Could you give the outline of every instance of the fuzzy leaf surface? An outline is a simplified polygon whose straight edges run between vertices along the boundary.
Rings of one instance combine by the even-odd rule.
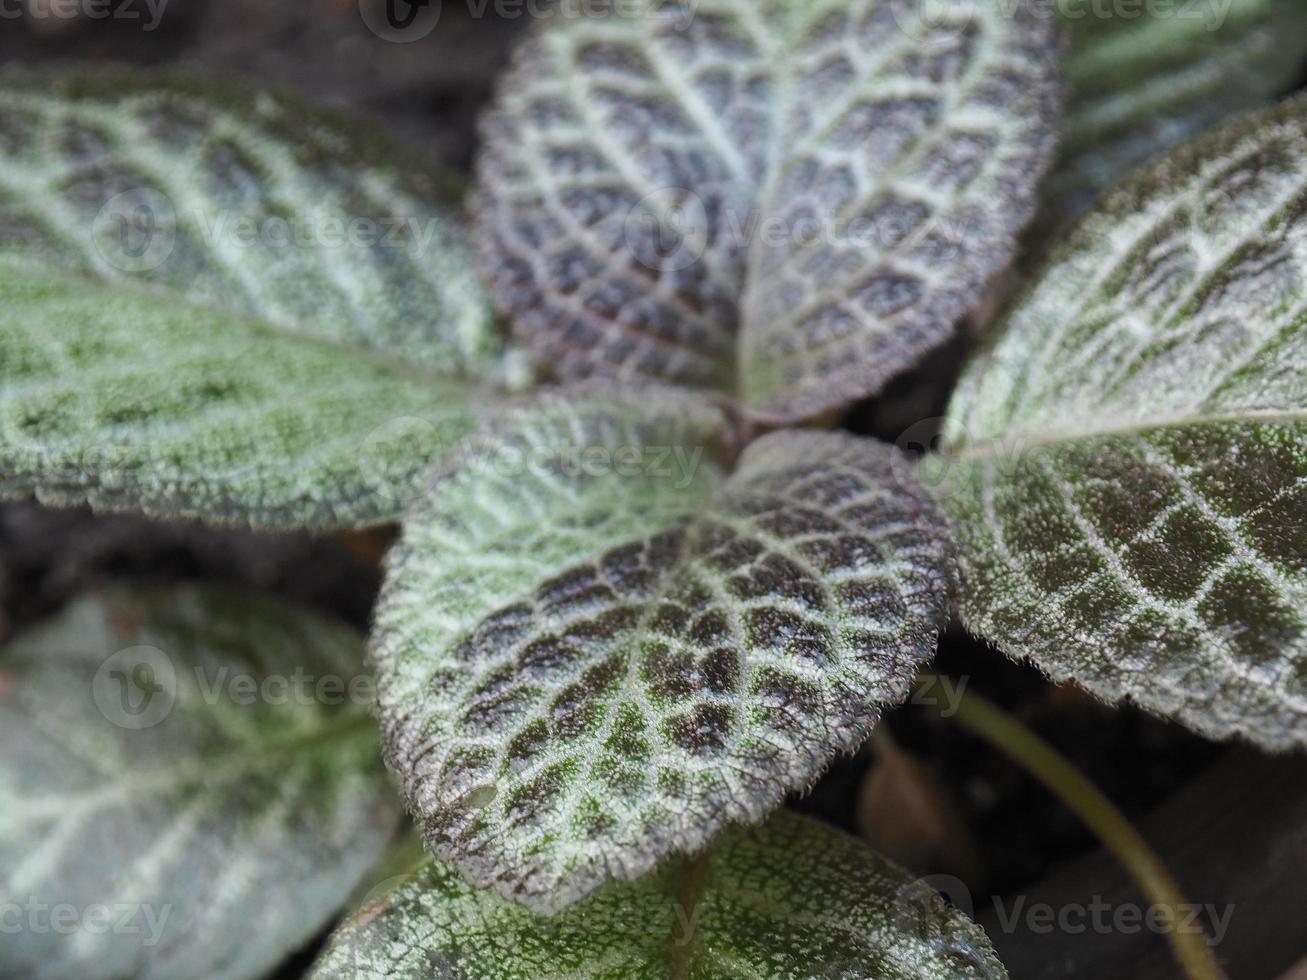
[[[542,977],[581,976],[604,980],[710,980],[730,976],[793,980],[832,975],[853,980],[1001,980],[1007,976],[980,928],[947,905],[929,889],[851,837],[808,818],[779,811],[763,828],[732,830],[695,869],[678,860],[634,884],[612,887],[554,918],[543,920],[491,893],[475,891],[454,872],[433,864],[384,902],[362,911],[337,933],[311,975],[316,980],[416,980],[434,975],[458,980],[537,980]]]
[[[810,416],[871,394],[946,338],[1013,254],[1015,234],[1028,218],[1058,123],[1054,18],[1024,2],[996,6],[957,0],[705,0],[696,4],[663,3],[641,16],[552,19],[524,44],[487,121],[475,210],[478,245],[495,300],[517,331],[562,378],[642,378],[731,393],[757,417],[782,422]]]
[[[121,590],[77,601],[53,620],[21,636],[0,654],[0,903],[26,910],[0,946],[0,972],[3,976],[223,980],[261,977],[330,921],[392,834],[397,816],[366,703],[328,704],[360,675],[363,643],[357,633],[269,599],[190,588],[171,591]],[[68,907],[80,912],[72,928],[50,928],[53,921],[29,910]],[[94,918],[98,906],[109,909],[109,928]]]
[[[1180,3],[1155,14],[1135,8],[1092,5],[1084,0],[1060,0],[1059,8],[1071,39],[1064,67],[1069,95],[1060,161],[1050,177],[1041,222],[1051,225],[1075,216],[1144,160],[1178,145],[1229,116],[1261,108],[1295,86],[1307,51],[1307,29],[1298,0],[1232,0],[1228,3]]]
[[[166,297],[32,272],[27,266],[0,259],[0,496],[34,494],[51,505],[89,504],[102,511],[138,510],[157,517],[193,517],[216,523],[246,523],[269,528],[364,526],[394,521],[421,487],[422,478],[437,453],[474,430],[485,396],[465,382],[431,379],[365,356],[285,334],[267,325],[215,309],[188,306]]]
[[[808,786],[837,754],[858,747],[884,706],[902,700],[945,619],[953,582],[942,519],[924,491],[897,473],[888,448],[842,435],[812,432],[775,434],[753,443],[729,475],[713,449],[721,419],[680,392],[600,392],[539,400],[496,424],[434,486],[414,512],[391,560],[372,649],[388,761],[403,780],[430,847],[474,882],[538,909],[557,911],[611,879],[635,879],[669,853],[694,851],[729,823],[760,819],[789,792]]]
[[[107,71],[60,74],[8,71],[0,77],[0,248],[42,265],[111,282],[144,285],[178,298],[252,317],[304,336],[377,353],[432,373],[475,377],[487,368],[499,344],[461,233],[443,206],[446,192],[422,157],[390,142],[365,123],[260,90],[160,73]]]
[[[1214,737],[1241,735],[1275,748],[1307,743],[1307,185],[1307,103],[1301,100],[1228,126],[1157,163],[1087,216],[1015,309],[994,347],[969,368],[950,410],[951,472],[941,489],[958,530],[964,577],[963,615],[972,629],[1015,655],[1032,659],[1058,680],[1073,679],[1110,701],[1128,698]]]
[[[475,388],[497,347],[466,249],[439,207],[438,189],[421,165],[337,119],[267,95],[149,75],[94,74],[72,77],[4,73],[0,105],[0,493],[38,495],[43,501],[273,527],[370,525],[393,520],[401,513],[433,456],[476,426]]]

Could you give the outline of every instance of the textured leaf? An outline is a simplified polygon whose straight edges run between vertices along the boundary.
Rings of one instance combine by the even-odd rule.
[[[635,884],[610,888],[554,918],[545,921],[486,892],[474,891],[452,872],[433,865],[388,900],[365,910],[338,932],[311,975],[315,980],[448,977],[452,980],[537,980],[544,977],[589,977],[598,980],[712,980],[731,976],[791,980],[838,976],[850,980],[1000,980],[1007,976],[980,928],[944,904],[933,892],[853,839],[812,820],[781,811],[761,829],[739,829],[726,835],[698,868],[678,861]]]
[[[280,99],[153,76],[87,75],[74,79],[9,74],[0,97],[0,489],[10,494],[35,492],[45,501],[276,526],[367,525],[391,520],[401,512],[434,454],[473,428],[472,386],[494,353],[495,343],[464,247],[437,207],[438,193],[422,166],[334,119]]]
[[[355,633],[267,599],[182,588],[174,591],[123,590],[79,601],[50,623],[21,637],[0,655],[0,903],[10,911],[0,952],[0,976],[162,979],[172,980],[259,977],[326,924],[384,846],[397,820],[359,677],[363,642]]]
[[[958,527],[965,580],[963,610],[970,627],[1016,655],[1032,658],[1057,679],[1073,678],[1108,700],[1128,697],[1212,736],[1243,734],[1271,747],[1307,743],[1307,247],[1307,102],[1298,101],[1226,128],[1160,162],[1107,201],[1080,225],[1013,313],[997,345],[970,368],[949,411],[954,464],[944,495]]]
[[[253,316],[294,333],[373,351],[439,374],[476,375],[486,368],[498,345],[461,236],[441,207],[442,192],[427,161],[388,143],[366,125],[267,92],[161,74],[82,71],[73,76],[8,72],[0,77],[0,247],[52,267],[109,281],[146,284],[195,302]]]
[[[1050,225],[1081,213],[1097,196],[1146,159],[1183,142],[1228,116],[1260,108],[1293,87],[1307,58],[1307,32],[1300,0],[1225,0],[1173,4],[1150,11],[1138,5],[1091,4],[1086,0],[1060,0],[1059,7],[1072,39],[1065,65],[1069,95],[1061,159],[1050,179],[1042,221]]]
[[[754,442],[728,478],[712,447],[721,420],[680,392],[621,395],[602,390],[530,404],[485,435],[415,509],[392,560],[375,627],[373,649],[388,762],[401,774],[429,845],[474,881],[539,909],[558,910],[611,878],[635,879],[668,853],[695,850],[726,824],[763,817],[788,792],[808,785],[835,755],[859,746],[884,704],[901,701],[944,620],[952,583],[941,520],[923,491],[894,481],[887,447],[831,433],[783,433]],[[631,453],[647,461],[643,468],[622,464]]]
[[[477,203],[477,234],[495,300],[561,377],[644,377],[733,393],[756,415],[778,421],[808,416],[870,394],[945,339],[1012,255],[1014,234],[1028,217],[1056,126],[1053,24],[1022,1],[1003,5],[907,0],[702,0],[692,6],[668,2],[643,15],[552,19],[525,44],[486,124]]]
[[[0,259],[0,492],[7,495],[35,493],[45,504],[68,505],[86,502],[101,510],[139,509],[154,516],[181,516],[270,527],[368,525],[394,520],[417,491],[435,453],[474,430],[481,397],[465,382],[431,380],[363,356],[286,335],[255,321],[153,295],[40,275]]]

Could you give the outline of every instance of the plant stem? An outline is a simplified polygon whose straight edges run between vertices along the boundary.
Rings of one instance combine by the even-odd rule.
[[[1124,815],[1065,758],[1025,725],[986,699],[968,692],[957,701],[955,719],[960,725],[999,748],[1046,787],[1088,826],[1123,866],[1152,905],[1165,910],[1167,921],[1166,937],[1188,980],[1223,980],[1224,975],[1201,929],[1176,930],[1183,909],[1191,907],[1179,886],[1154,851]]]

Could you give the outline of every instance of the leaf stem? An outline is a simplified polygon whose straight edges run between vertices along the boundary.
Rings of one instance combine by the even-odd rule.
[[[988,700],[968,692],[957,701],[954,719],[958,724],[1000,749],[1061,800],[1095,834],[1124,867],[1151,904],[1166,913],[1166,936],[1187,980],[1223,980],[1224,975],[1201,929],[1176,930],[1185,908],[1191,907],[1177,882],[1139,832],[1111,801],[1064,757],[1029,728]]]

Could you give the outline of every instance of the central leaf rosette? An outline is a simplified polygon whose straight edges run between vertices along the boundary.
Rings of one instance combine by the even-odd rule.
[[[943,524],[930,500],[886,447],[840,434],[790,431],[755,441],[731,468],[728,426],[718,410],[681,392],[649,390],[623,394],[605,387],[541,397],[504,415],[451,459],[407,524],[378,612],[373,655],[380,681],[380,710],[390,764],[401,774],[430,846],[473,880],[540,909],[557,910],[613,877],[634,879],[670,853],[695,850],[731,822],[760,819],[790,791],[806,787],[838,753],[856,749],[885,705],[903,700],[945,621],[953,584]]]

